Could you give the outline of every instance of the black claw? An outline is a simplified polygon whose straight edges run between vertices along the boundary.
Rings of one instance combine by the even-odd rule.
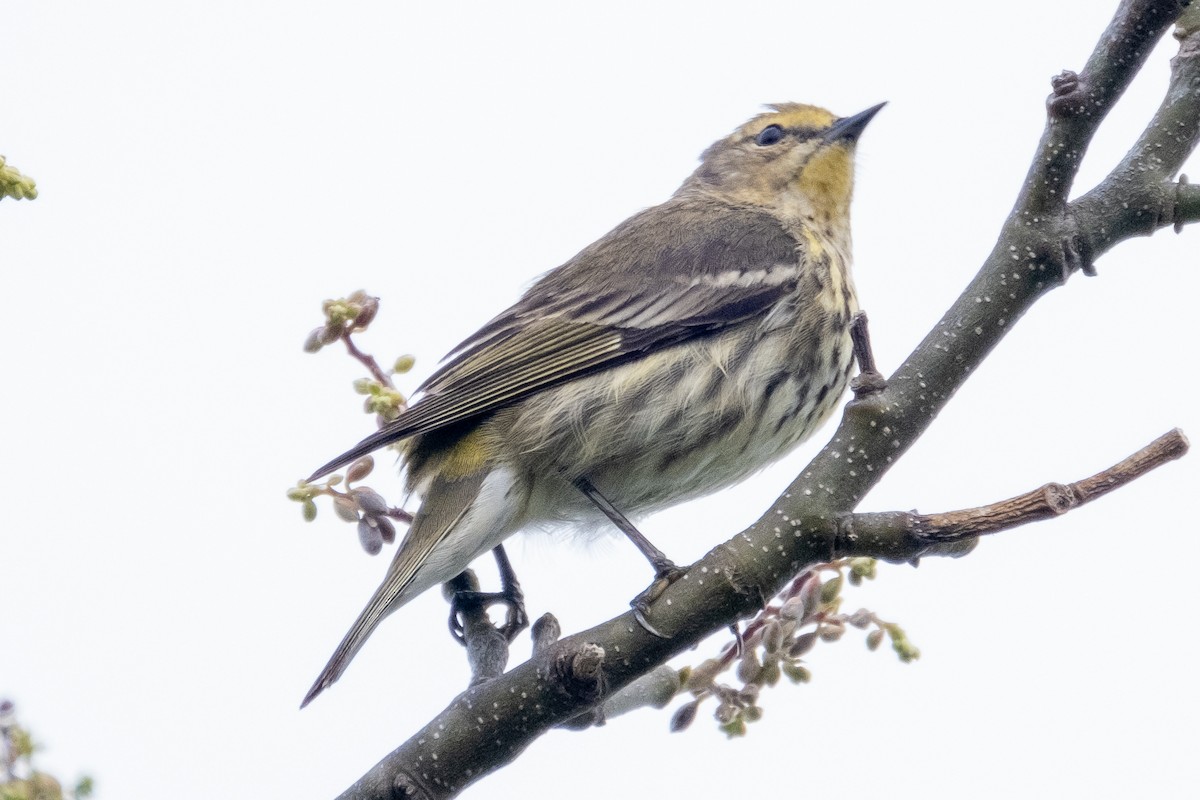
[[[683,576],[686,571],[675,566],[671,561],[665,559],[656,567],[656,576],[653,582],[633,599],[630,604],[633,609],[635,618],[642,627],[654,636],[666,639],[671,637],[662,633],[649,623],[646,617],[651,604],[672,584]]]
[[[644,630],[656,637],[663,639],[670,639],[668,635],[662,633],[649,623],[645,616],[646,607],[640,604],[635,600],[632,604],[635,619]]]

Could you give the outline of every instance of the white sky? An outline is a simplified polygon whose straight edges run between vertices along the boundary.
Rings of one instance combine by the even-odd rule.
[[[283,495],[296,479],[371,429],[348,385],[358,369],[342,354],[300,352],[323,299],[364,287],[384,298],[382,315],[362,344],[382,358],[416,353],[415,384],[447,349],[517,296],[521,288],[637,210],[668,197],[707,145],[774,100],[817,102],[844,115],[889,100],[862,140],[855,212],[857,281],[884,371],[894,369],[973,275],[1011,205],[1040,130],[1050,75],[1081,66],[1116,3],[1023,1],[975,7],[973,20],[949,3],[605,3],[572,10],[567,4],[0,2],[0,154],[39,182],[39,200],[0,203],[0,268],[6,335],[0,473],[9,495],[0,529],[0,686],[47,748],[41,763],[66,779],[83,770],[97,778],[100,798],[333,797],[464,688],[468,668],[444,629],[445,604],[431,593],[389,618],[338,684],[301,713],[297,703],[386,569],[326,507],[313,525]],[[1194,502],[1200,459],[1194,455],[1063,519],[999,535],[967,559],[883,569],[876,585],[847,597],[903,624],[924,655],[912,666],[848,640],[813,652],[814,683],[767,692],[765,717],[745,739],[727,743],[706,714],[684,735],[667,734],[668,712],[640,712],[588,733],[553,732],[466,798],[546,797],[568,785],[575,800],[670,791],[696,798],[773,791],[838,798],[1180,797],[1194,782],[1198,729]],[[961,508],[1095,473],[1176,425],[1200,436],[1195,387],[1198,230],[1130,242],[1042,301],[968,383],[931,430],[863,505],[864,510]],[[586,545],[534,536],[511,547],[534,616],[552,609],[570,632],[619,613],[650,576],[640,556],[616,538]],[[643,530],[684,563],[753,520],[824,440],[820,438],[741,488],[649,520]],[[1098,137],[1078,188],[1090,187],[1139,132],[1166,83],[1168,41]]]

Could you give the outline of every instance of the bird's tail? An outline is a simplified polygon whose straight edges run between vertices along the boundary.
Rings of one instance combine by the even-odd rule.
[[[479,531],[484,535],[472,536],[473,530],[455,531],[471,510],[489,473],[484,469],[457,479],[435,478],[391,564],[385,578],[341,642],[302,702],[301,709],[338,679],[365,642],[385,617],[428,588],[451,579],[465,569],[478,554],[492,546],[487,531]],[[496,522],[486,513],[481,520],[471,519],[467,528],[478,522],[490,530]]]

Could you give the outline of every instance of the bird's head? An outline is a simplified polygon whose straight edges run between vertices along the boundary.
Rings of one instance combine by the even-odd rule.
[[[789,103],[770,106],[771,110],[750,120],[727,137],[716,142],[703,153],[700,166],[681,188],[681,192],[700,191],[736,204],[764,208],[777,215],[822,226],[847,221],[854,176],[854,152],[857,139],[868,123],[884,104],[877,105],[853,116],[840,118],[825,109],[808,105]]]

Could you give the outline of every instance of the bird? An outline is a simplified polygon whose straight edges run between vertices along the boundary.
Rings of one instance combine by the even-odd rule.
[[[422,500],[382,582],[308,692],[301,708],[334,683],[383,619],[417,595],[460,574],[476,558],[522,529],[564,525],[589,526],[641,516],[732,485],[786,454],[812,433],[836,408],[854,370],[850,326],[859,306],[851,273],[850,212],[857,140],[885,103],[844,118],[806,103],[774,104],[704,150],[697,168],[667,201],[639,212],[532,284],[519,300],[458,345],[414,394],[415,402],[396,419],[314,472],[311,482],[389,444],[399,446],[408,489]],[[660,575],[674,567],[663,555],[657,564],[647,552]]]

